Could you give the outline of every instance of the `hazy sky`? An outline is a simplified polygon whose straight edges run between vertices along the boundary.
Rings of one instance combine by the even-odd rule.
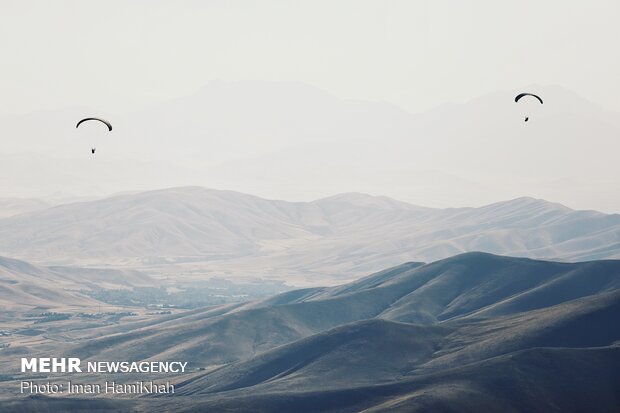
[[[4,196],[41,196],[60,191],[79,195],[192,184],[236,190],[274,198],[307,200],[347,191],[371,192],[429,206],[477,205],[524,195],[540,197],[581,208],[620,212],[620,171],[615,154],[619,153],[620,95],[620,1],[456,1],[156,1],[14,1],[0,0],[0,193]],[[117,128],[93,158],[88,142],[72,127],[79,115],[111,115]],[[517,108],[511,96],[531,84],[545,93],[544,111],[535,103],[532,120],[524,130],[525,103]],[[444,104],[471,102],[460,107]],[[439,107],[423,115],[411,115]]]
[[[620,3],[616,0],[450,1],[315,1],[80,1],[14,1],[0,0],[0,49],[3,54],[0,81],[0,114],[29,112],[36,109],[86,105],[110,112],[121,112],[191,93],[211,80],[295,80],[319,87],[339,97],[391,102],[414,112],[450,101],[459,103],[488,92],[513,89],[528,84],[559,84],[611,109],[620,110],[618,74],[620,70]]]

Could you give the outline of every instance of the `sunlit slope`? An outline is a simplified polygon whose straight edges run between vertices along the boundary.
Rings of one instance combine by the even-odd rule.
[[[84,290],[104,288],[117,289],[144,286],[156,286],[157,282],[147,275],[137,271],[127,270],[67,267],[47,267],[35,265],[24,261],[0,257],[0,306],[4,311],[13,310],[26,310],[34,308],[47,309],[61,309],[65,307],[81,307],[90,311],[97,308],[102,304],[84,294]]]
[[[335,283],[339,279],[351,279],[407,261],[432,261],[469,251],[481,251],[506,255],[567,260],[581,260],[619,257],[620,251],[620,215],[610,215],[592,211],[575,211],[558,204],[530,198],[521,198],[477,208],[442,209],[423,208],[389,199],[359,194],[345,194],[312,202],[302,203],[269,200],[230,191],[220,191],[194,187],[183,187],[118,196],[100,200],[62,205],[0,220],[0,254],[48,263],[87,262],[105,264],[112,262],[140,266],[203,262],[202,267],[215,271],[283,279],[293,284],[318,285],[322,282]]]

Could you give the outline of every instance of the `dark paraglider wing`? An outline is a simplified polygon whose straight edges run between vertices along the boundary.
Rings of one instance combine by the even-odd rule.
[[[530,93],[519,93],[515,98],[515,102],[517,102],[522,98],[525,96],[531,96],[537,99],[542,104],[543,104],[543,100],[537,95]]]
[[[92,117],[88,117],[90,118],[85,118],[81,120],[77,123],[76,128],[78,128],[83,122],[90,121],[98,121],[103,123],[107,126],[109,131],[112,131],[112,124],[105,120],[100,118]]]

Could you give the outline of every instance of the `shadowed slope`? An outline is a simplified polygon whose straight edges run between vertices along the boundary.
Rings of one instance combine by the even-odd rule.
[[[620,261],[568,264],[498,256],[479,253],[469,253],[426,265],[407,264],[381,272],[346,286],[323,289],[309,289],[285,293],[270,299],[243,305],[230,306],[218,312],[213,309],[196,310],[186,315],[176,315],[151,325],[139,326],[129,332],[97,330],[102,337],[91,340],[72,351],[83,356],[105,358],[120,354],[133,359],[181,357],[199,366],[217,365],[247,359],[273,348],[349,323],[376,318],[425,324],[446,323],[484,326],[485,319],[498,326],[522,323],[520,317],[538,309],[543,310],[581,298],[606,296],[602,293],[616,291],[620,286]]]
[[[140,411],[169,411],[172,402],[176,411],[187,412],[215,411],[256,412],[290,411],[309,412],[404,411],[474,412],[485,411],[531,412],[568,411],[608,412],[620,410],[618,377],[620,332],[620,261],[561,263],[498,256],[482,253],[468,253],[429,264],[408,263],[372,275],[345,286],[298,290],[253,303],[204,308],[154,321],[125,324],[126,332],[117,325],[81,332],[88,339],[66,351],[73,356],[94,360],[189,360],[191,373],[176,379],[176,395],[127,401],[125,407]],[[90,400],[71,404],[73,411],[87,410]],[[40,400],[41,406],[61,403]],[[195,371],[195,367],[207,367],[207,371]],[[20,402],[10,405],[15,412]],[[115,406],[100,406],[104,411]]]
[[[235,364],[204,376],[179,385],[179,394],[201,394],[225,391],[265,384],[293,390],[300,388],[307,390],[314,389],[329,389],[336,383],[347,386],[353,386],[397,380],[403,377],[407,372],[428,360],[439,346],[439,341],[451,330],[441,327],[417,326],[380,320],[368,320],[342,326],[278,348],[245,362]]]

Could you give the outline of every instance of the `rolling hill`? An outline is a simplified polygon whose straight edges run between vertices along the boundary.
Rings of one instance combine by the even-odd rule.
[[[354,279],[367,273],[408,261],[433,261],[468,251],[479,251],[517,256],[571,261],[620,257],[620,215],[586,211],[575,211],[561,205],[530,198],[520,198],[477,208],[434,209],[415,206],[387,198],[354,193],[343,194],[310,202],[274,201],[230,191],[221,191],[195,187],[183,187],[116,196],[99,200],[67,204],[6,218],[0,220],[0,254],[50,265],[56,264],[121,265],[137,267],[165,267],[172,272],[182,268],[229,275],[280,279],[295,285],[326,285]]]
[[[287,411],[314,412],[385,411],[444,412],[512,411],[517,412],[576,411],[605,412],[618,410],[620,383],[615,373],[620,365],[620,260],[565,263],[508,257],[476,252],[463,254],[428,264],[406,263],[339,287],[300,289],[255,302],[199,309],[152,320],[73,331],[71,346],[60,351],[89,360],[121,359],[132,360],[188,360],[192,366],[192,373],[174,377],[176,393],[153,398],[143,397],[107,402],[88,399],[29,398],[30,405],[42,408],[70,408],[74,411],[100,410],[167,411],[173,403],[177,412],[219,411],[258,412]],[[6,403],[8,411],[17,411],[25,404],[23,399]]]
[[[478,342],[465,340],[470,336],[478,340],[482,335],[495,343],[484,351],[518,342],[507,332],[520,330],[544,331],[552,326],[564,326],[581,315],[586,318],[601,308],[616,312],[620,288],[620,261],[601,261],[578,263],[560,263],[508,257],[479,253],[468,253],[425,265],[414,263],[401,265],[344,286],[293,291],[265,300],[197,310],[164,318],[154,324],[125,325],[123,332],[114,326],[96,331],[96,336],[72,351],[84,357],[110,358],[113,354],[124,354],[129,358],[143,359],[184,358],[201,367],[207,367],[245,360],[286,344],[292,343],[341,326],[368,320],[375,320],[431,326],[440,325],[447,329],[458,328],[459,345],[468,345],[467,354],[473,354]],[[462,356],[456,345],[446,356],[435,358],[432,363],[443,363]],[[608,328],[612,335],[620,332],[610,324]]]
[[[83,294],[83,290],[103,288],[128,288],[157,285],[156,281],[147,275],[133,270],[117,270],[106,268],[49,267],[40,266],[19,260],[0,257],[0,308],[4,312],[37,308],[51,310],[58,310],[70,307],[91,310],[98,307],[101,303]],[[6,321],[4,314],[0,318]]]
[[[379,298],[380,290],[399,285],[404,298],[420,310],[435,316],[415,324],[395,322],[391,309],[400,307],[399,300],[387,305],[388,310],[369,320],[351,322],[264,352],[248,360],[232,363],[223,368],[194,377],[179,385],[179,393],[201,401],[180,411],[196,411],[200,408],[235,409],[242,411],[479,411],[484,410],[521,411],[615,411],[620,402],[617,398],[620,383],[613,370],[620,365],[620,327],[616,321],[620,311],[620,261],[565,264],[499,257],[483,254],[466,254],[420,267],[392,271],[389,279],[370,289]],[[360,291],[343,294],[323,291],[308,300],[329,304],[336,297],[343,301],[348,294],[359,295]],[[427,288],[439,288],[446,299],[440,302]],[[415,278],[427,279],[422,286],[406,287]],[[514,285],[508,291],[489,287],[493,285]],[[514,300],[530,304],[515,306]],[[369,278],[385,278],[383,274]]]
[[[44,349],[92,360],[186,360],[192,365],[189,374],[165,377],[175,382],[176,394],[111,400],[104,398],[15,398],[3,404],[7,411],[25,411],[29,408],[78,411],[169,411],[172,405],[179,412],[220,411],[251,412],[296,411],[302,412],[397,411],[479,412],[484,411],[539,412],[613,412],[620,408],[620,381],[615,371],[620,367],[620,260],[568,263],[534,260],[476,252],[459,255],[428,264],[413,262],[390,268],[345,285],[291,291],[258,301],[203,308],[151,319],[68,332],[71,343],[47,343]],[[125,380],[145,380],[144,375],[132,375]],[[20,348],[14,348],[11,355],[19,355]],[[27,350],[35,355],[37,347]]]

